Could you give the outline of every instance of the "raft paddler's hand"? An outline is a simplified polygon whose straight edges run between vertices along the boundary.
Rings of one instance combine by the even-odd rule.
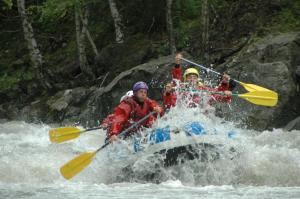
[[[182,55],[179,53],[178,53],[175,58],[175,62],[176,64],[180,64],[181,63]]]
[[[159,114],[163,112],[161,111],[163,111],[161,107],[157,106],[153,108],[153,111],[157,112]]]
[[[116,135],[112,135],[110,138],[110,142],[112,143],[118,140],[118,137]]]
[[[227,96],[231,96],[232,94],[232,92],[227,90],[228,91],[224,91],[224,94]]]

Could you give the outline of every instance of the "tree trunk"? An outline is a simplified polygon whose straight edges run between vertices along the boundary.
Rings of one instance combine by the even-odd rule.
[[[202,32],[202,55],[206,63],[207,62],[208,64],[209,60],[209,15],[208,8],[209,8],[208,4],[208,0],[203,0],[202,3],[202,14],[201,18]]]
[[[92,38],[88,29],[86,29],[86,35],[92,47],[93,51],[95,54],[95,56],[98,56],[99,54],[98,50],[94,42],[93,38]]]
[[[86,36],[90,43],[94,53],[95,53],[96,56],[100,55],[99,54],[98,50],[95,43],[94,42],[93,38],[92,38],[88,29],[88,9],[86,9],[86,13],[84,18],[82,15],[82,13],[80,13],[80,17],[81,19],[82,25],[85,29]]]
[[[166,10],[167,10],[166,14],[167,30],[168,31],[169,47],[170,52],[172,55],[175,54],[176,50],[175,40],[174,36],[173,27],[172,17],[171,13],[172,7],[172,1],[174,0],[166,0]]]
[[[40,81],[42,86],[47,89],[48,88],[52,88],[52,87],[49,82],[45,77],[43,69],[43,65],[44,63],[43,58],[37,44],[37,42],[34,36],[34,34],[32,26],[28,19],[25,8],[25,1],[23,0],[17,0],[17,5],[19,14],[22,21],[22,25],[24,34],[24,37],[27,42],[27,47],[29,51],[31,60],[32,63],[36,73],[36,78]]]
[[[124,27],[122,23],[122,18],[116,6],[115,0],[108,0],[113,20],[114,20],[115,31],[116,37],[116,42],[119,43],[123,43],[124,41],[124,35],[122,29]]]
[[[86,30],[87,30],[86,27],[87,26],[81,25],[80,14],[81,12],[79,7],[75,6],[74,13],[75,11],[75,19],[76,35],[76,39],[78,51],[79,61],[80,68],[82,72],[82,73],[91,78],[94,79],[95,77],[92,71],[89,66],[87,61],[86,50],[85,40]],[[87,12],[85,11],[83,20],[87,21]]]
[[[75,18],[76,36],[76,40],[78,52],[79,62],[80,67],[83,73],[85,72],[85,70],[87,63],[86,55],[85,51],[85,47],[83,43],[82,44],[81,31],[81,25],[80,21],[79,8],[77,7],[76,6],[74,10],[75,14]]]

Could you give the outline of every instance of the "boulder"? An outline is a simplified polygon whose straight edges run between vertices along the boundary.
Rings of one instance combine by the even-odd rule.
[[[283,127],[291,120],[300,114],[299,91],[299,78],[296,77],[297,69],[300,63],[300,33],[285,33],[287,34],[274,35],[276,36],[270,35],[253,43],[245,49],[242,50],[237,56],[232,58],[228,63],[227,67],[220,66],[218,70],[229,71],[231,77],[235,78],[242,82],[251,83],[276,91],[279,95],[279,100],[277,106],[273,107],[266,107],[254,105],[241,99],[235,99],[235,103],[233,103],[233,109],[230,114],[229,118],[239,119],[246,123],[248,127],[260,130]],[[245,93],[247,91],[240,85],[237,90],[241,93]]]
[[[298,117],[288,123],[284,128],[284,130],[288,131],[295,130],[300,130],[300,116],[298,116]]]
[[[86,88],[82,87],[76,87],[78,88],[63,90],[65,91],[60,91],[53,96],[48,99],[46,103],[46,105],[49,110],[47,114],[47,122],[53,123],[54,122],[63,122],[67,123],[74,122],[78,121],[78,116],[82,110],[84,102],[85,102],[91,92],[91,89]]]

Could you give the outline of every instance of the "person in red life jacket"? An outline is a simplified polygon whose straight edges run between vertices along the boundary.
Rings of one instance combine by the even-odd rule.
[[[153,111],[154,111],[161,115],[163,114],[163,110],[156,101],[152,100],[147,97],[148,93],[148,87],[146,83],[142,82],[136,82],[133,87],[133,96],[128,98],[124,100],[115,108],[114,113],[114,119],[110,128],[108,136],[111,142],[117,140],[117,135],[121,133],[124,130],[129,127],[134,123],[140,120],[148,114]],[[140,127],[151,127],[156,118],[153,114],[139,126],[136,130]],[[133,133],[135,132],[130,132]]]
[[[212,95],[212,98],[214,98],[214,100],[211,100],[210,103],[219,102],[230,103],[232,100],[231,92],[236,86],[236,85],[235,81],[232,80],[228,74],[223,74],[223,75],[220,81],[216,90],[219,92],[224,92],[225,96],[219,95]]]
[[[114,114],[110,114],[102,121],[101,125],[103,129],[109,129],[114,119]],[[129,91],[125,94],[125,95],[120,98],[120,104],[123,100],[127,99],[128,99],[128,98],[133,96],[133,91],[131,90]]]
[[[177,98],[177,96],[174,88],[173,88],[171,83],[168,83],[165,87],[165,89],[163,93],[163,104],[164,108],[166,111],[170,110],[171,107],[175,107]]]
[[[205,91],[214,92],[223,92],[225,95],[215,94],[211,94],[211,99],[209,100],[209,104],[216,102],[214,101],[221,102],[231,102],[232,98],[231,96],[232,92],[230,92],[234,89],[235,85],[234,81],[230,80],[230,75],[224,74],[217,88],[212,88],[208,87],[203,84],[199,73],[197,69],[193,68],[189,68],[184,72],[183,79],[181,79],[182,70],[180,65],[182,56],[181,54],[177,54],[175,58],[176,63],[172,71],[172,76],[173,78],[172,85],[182,90],[178,92],[182,95],[183,100],[188,104],[188,107],[194,107],[198,105],[201,101],[201,96],[200,98],[199,92],[192,92],[187,90]],[[165,107],[170,107],[174,106],[174,101],[168,100],[170,92],[163,92],[163,99]]]

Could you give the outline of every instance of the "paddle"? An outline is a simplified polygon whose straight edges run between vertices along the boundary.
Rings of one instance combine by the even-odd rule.
[[[278,97],[277,93],[268,91],[250,91],[252,92],[244,93],[245,94],[232,93],[232,96],[236,96],[244,99],[254,104],[264,106],[269,106],[271,107],[276,105],[278,101]],[[204,90],[183,89],[182,89],[179,90],[181,90],[195,92],[207,92],[213,94],[219,94],[224,95],[224,92],[215,92]]]
[[[278,94],[275,92],[270,91],[256,90],[258,91],[254,91],[242,94],[233,94],[250,102],[257,105],[265,106],[269,106],[271,107],[276,105],[278,101]]]
[[[110,144],[110,142],[106,142],[106,143],[95,151],[93,152],[87,152],[80,155],[70,161],[64,165],[60,168],[60,171],[62,175],[65,179],[70,179],[79,173],[90,164],[96,154],[104,148]],[[119,137],[124,135],[132,129],[143,122],[156,112],[153,112],[155,111],[151,112],[140,120],[132,125],[128,128],[120,133],[118,136]]]
[[[234,81],[238,83],[243,86],[246,90],[251,92],[252,91],[268,91],[273,92],[274,95],[277,94],[277,93],[273,91],[262,87],[254,84],[250,84],[238,81],[239,80],[231,79]],[[216,74],[220,76],[222,76],[222,74],[211,69],[207,68],[202,65],[196,63],[184,58],[180,58],[183,60],[199,67],[204,70],[208,72],[211,72]]]
[[[91,128],[89,129],[85,129],[83,130],[76,127],[62,127],[60,128],[52,129],[49,131],[49,135],[50,141],[56,143],[60,143],[77,138],[78,137],[83,133],[86,132],[99,129],[100,129],[104,128],[100,126],[100,127]]]

